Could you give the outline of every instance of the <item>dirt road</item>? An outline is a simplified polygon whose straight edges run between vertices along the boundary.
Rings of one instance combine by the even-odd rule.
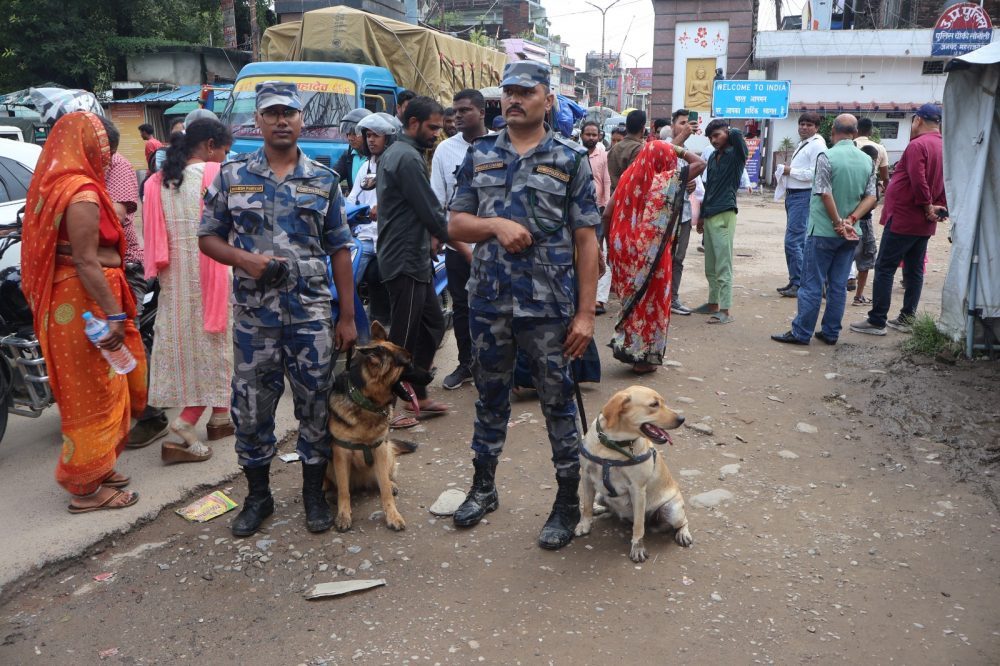
[[[166,510],[155,521],[46,575],[0,606],[0,664],[465,664],[746,663],[995,664],[1000,653],[997,486],[1000,422],[995,363],[945,365],[899,359],[900,334],[877,340],[846,332],[839,345],[787,348],[767,338],[787,329],[796,304],[773,293],[784,282],[783,213],[774,203],[743,204],[737,238],[735,323],[709,327],[700,316],[673,318],[669,366],[642,380],[712,434],[682,428],[665,456],[690,503],[699,494],[722,488],[733,495],[715,506],[688,509],[695,545],[684,550],[666,536],[646,538],[651,558],[640,566],[627,560],[628,530],[613,519],[597,520],[592,534],[555,553],[538,550],[534,541],[555,493],[544,426],[535,401],[516,401],[504,457],[498,471],[501,508],[471,531],[458,531],[426,510],[442,490],[468,487],[473,390],[436,393],[454,404],[455,414],[432,421],[408,437],[422,443],[419,451],[401,460],[399,505],[408,529],[394,534],[379,521],[377,496],[357,499],[353,531],[310,536],[303,527],[297,467],[275,463],[278,510],[263,533],[235,542],[227,529],[232,513],[205,525],[190,525]],[[302,592],[318,582],[384,577],[387,586],[350,597],[307,602]],[[639,381],[605,354],[605,381],[584,392],[590,418],[615,390]],[[936,314],[947,258],[947,241],[935,238],[923,307]],[[705,296],[701,256],[692,248],[683,293],[696,306]],[[611,316],[599,320],[598,337],[609,339]],[[245,485],[235,478],[230,492],[242,499]],[[864,313],[848,306],[847,322]]]

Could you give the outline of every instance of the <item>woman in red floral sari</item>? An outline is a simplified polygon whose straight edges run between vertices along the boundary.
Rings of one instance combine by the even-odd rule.
[[[621,300],[622,309],[611,344],[615,358],[624,363],[631,363],[636,374],[652,373],[664,361],[670,315],[673,235],[676,231],[676,222],[671,232],[671,220],[680,215],[686,181],[682,182],[678,158],[690,160],[690,179],[704,168],[704,162],[695,154],[663,141],[655,140],[646,144],[622,176],[610,206],[609,252],[609,262],[612,268],[612,287]]]

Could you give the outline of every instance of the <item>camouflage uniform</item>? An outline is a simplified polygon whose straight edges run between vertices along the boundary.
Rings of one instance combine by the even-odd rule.
[[[219,236],[243,251],[288,258],[289,275],[281,285],[264,287],[237,267],[234,271],[232,302],[234,307],[234,366],[232,415],[236,430],[236,449],[241,467],[266,466],[275,454],[274,413],[288,374],[300,429],[296,448],[307,465],[330,459],[330,436],[327,430],[328,407],[326,398],[332,382],[333,342],[330,288],[325,257],[353,244],[335,172],[300,153],[295,170],[280,182],[275,178],[262,148],[226,163],[207,192],[199,236]]]
[[[573,231],[586,227],[598,227],[600,219],[589,161],[584,147],[548,132],[538,147],[519,157],[505,131],[476,140],[457,175],[457,187],[449,209],[482,217],[500,216],[524,225],[533,235],[533,245],[519,254],[508,253],[496,238],[476,244],[468,288],[474,376],[478,392],[472,449],[478,454],[496,458],[503,448],[510,411],[510,395],[516,350],[526,353],[547,425],[557,476],[577,476],[579,436],[570,363],[561,349],[577,305]]]

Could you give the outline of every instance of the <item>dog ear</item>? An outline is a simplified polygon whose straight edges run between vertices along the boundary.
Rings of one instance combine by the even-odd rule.
[[[388,335],[387,332],[380,322],[376,321],[372,321],[371,330],[372,341],[384,341],[388,339]]]
[[[393,355],[393,360],[398,366],[405,367],[409,366],[412,362],[412,357],[408,350],[400,348]]]
[[[623,390],[617,393],[607,402],[602,411],[607,429],[614,430],[618,425],[623,411],[625,407],[631,400],[631,395]]]

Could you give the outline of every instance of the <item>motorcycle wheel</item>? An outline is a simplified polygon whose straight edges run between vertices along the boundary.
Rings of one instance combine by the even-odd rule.
[[[0,442],[2,442],[8,422],[11,399],[11,390],[12,384],[6,360],[0,359]]]
[[[444,289],[439,296],[441,307],[444,316],[445,326],[445,330],[450,330],[453,326],[453,310],[451,306],[451,298],[447,289]]]

